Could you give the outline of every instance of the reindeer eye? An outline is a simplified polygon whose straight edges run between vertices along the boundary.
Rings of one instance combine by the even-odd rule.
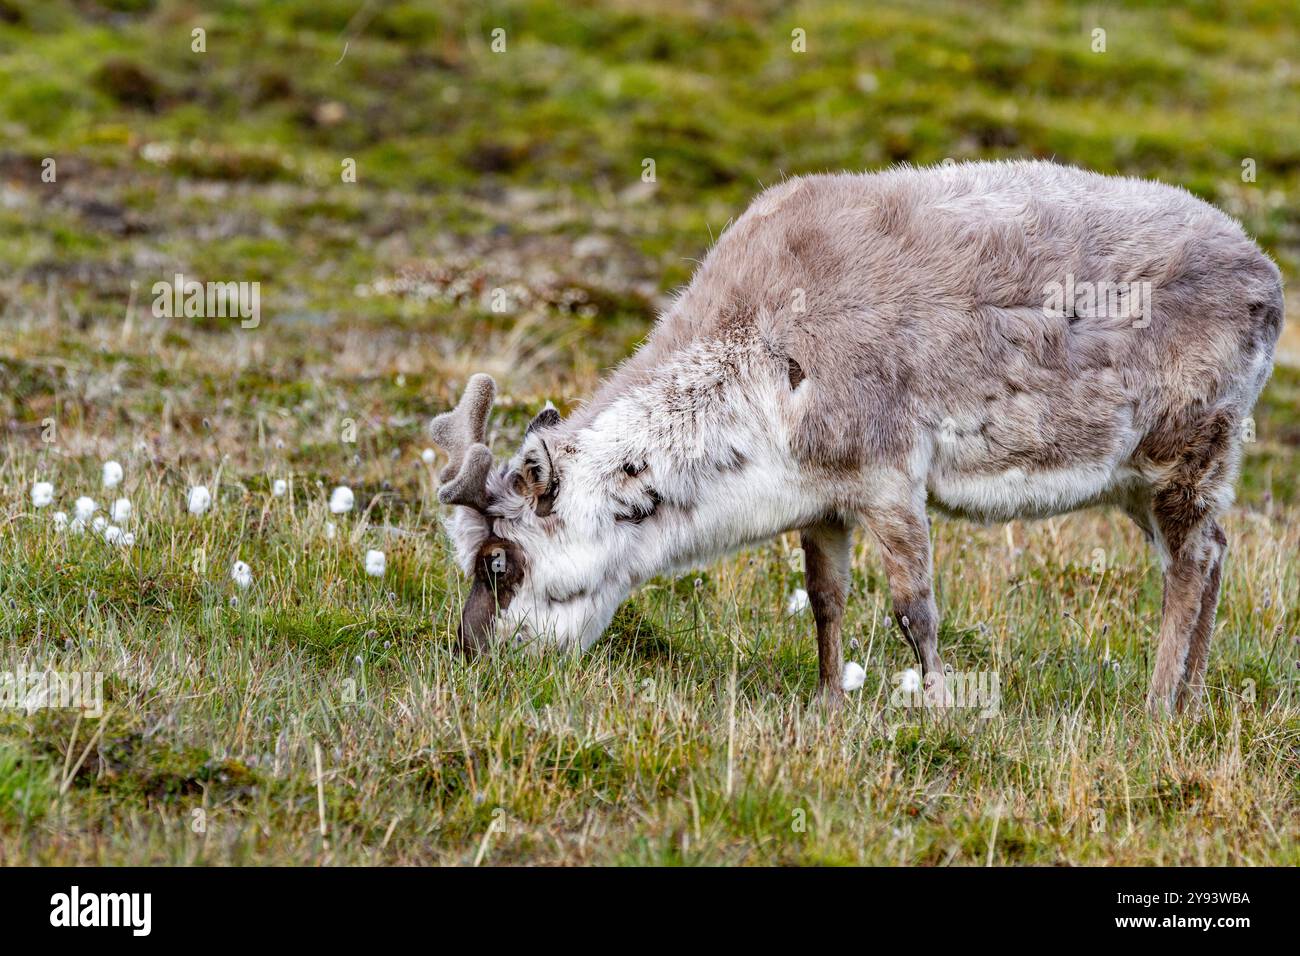
[[[635,477],[645,470],[647,464],[643,463],[638,463],[629,462],[624,464],[622,469],[627,476],[631,477]]]

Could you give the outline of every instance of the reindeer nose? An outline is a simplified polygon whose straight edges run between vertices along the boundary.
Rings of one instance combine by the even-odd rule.
[[[489,625],[486,630],[480,625],[471,624],[467,625],[463,617],[458,630],[458,638],[457,649],[465,659],[472,660],[488,650],[490,643],[491,630]]]
[[[497,608],[495,597],[489,589],[481,582],[476,582],[472,588],[462,611],[458,629],[458,648],[465,657],[472,658],[489,648],[494,629]]]

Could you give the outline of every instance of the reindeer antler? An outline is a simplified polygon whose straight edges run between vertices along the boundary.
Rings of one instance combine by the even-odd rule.
[[[479,373],[472,376],[460,401],[453,410],[436,416],[429,425],[430,436],[448,455],[449,461],[439,474],[441,486],[437,495],[443,504],[459,504],[482,511],[488,506],[486,479],[492,464],[491,454],[485,443],[487,417],[491,409],[497,386],[489,374]]]

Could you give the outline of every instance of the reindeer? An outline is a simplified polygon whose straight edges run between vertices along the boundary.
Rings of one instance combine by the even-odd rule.
[[[458,407],[431,422],[432,437],[450,455],[439,492],[458,562],[474,578],[460,620],[459,644],[472,655],[498,639],[587,649],[605,629],[620,603],[643,581],[794,530],[800,533],[819,651],[819,689],[832,704],[841,694],[841,627],[850,581],[851,534],[861,525],[878,543],[896,621],[922,667],[927,693],[943,684],[927,508],[980,522],[1046,517],[1098,505],[1115,506],[1133,519],[1159,555],[1164,577],[1163,607],[1147,706],[1157,716],[1194,707],[1203,687],[1227,541],[1217,519],[1231,502],[1240,454],[1239,433],[1269,375],[1284,313],[1280,273],[1235,221],[1179,188],[1040,162],[1004,162],[794,178],[767,190],[724,233],[639,349],[567,420],[549,406],[532,421],[515,456],[496,466],[484,438],[495,385],[486,374],[473,376]]]

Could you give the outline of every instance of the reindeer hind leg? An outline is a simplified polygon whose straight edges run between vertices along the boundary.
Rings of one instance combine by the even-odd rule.
[[[1205,527],[1206,545],[1209,555],[1209,565],[1205,576],[1198,615],[1191,630],[1189,649],[1182,680],[1177,691],[1176,707],[1179,712],[1193,713],[1198,709],[1204,691],[1210,644],[1212,639],[1220,593],[1223,561],[1227,545],[1226,535],[1216,521],[1211,520]]]
[[[1217,605],[1219,569],[1223,548],[1215,517],[1222,508],[1235,473],[1234,419],[1222,409],[1198,422],[1189,430],[1183,451],[1166,471],[1162,481],[1151,492],[1151,513],[1158,544],[1166,556],[1161,624],[1147,707],[1155,715],[1168,715],[1178,707],[1180,696],[1186,703],[1190,691],[1184,689],[1190,675],[1195,683],[1201,682],[1213,623],[1213,607]]]

